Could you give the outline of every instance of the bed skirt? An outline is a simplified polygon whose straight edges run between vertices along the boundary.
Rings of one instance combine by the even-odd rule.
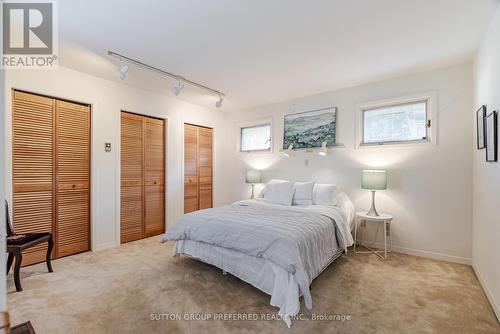
[[[271,296],[270,304],[279,308],[278,314],[289,328],[291,325],[291,319],[300,312],[300,297],[301,295],[299,285],[293,274],[290,273],[283,268],[265,259],[248,255],[241,252],[200,242],[189,240],[179,240],[174,243],[173,252],[174,257],[182,254],[217,267],[229,273],[250,284]],[[316,274],[315,278],[321,274],[329,265],[343,253],[343,249],[338,249],[332,256],[330,260],[322,270]]]

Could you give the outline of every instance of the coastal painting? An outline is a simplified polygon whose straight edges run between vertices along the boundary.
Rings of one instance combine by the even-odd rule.
[[[331,146],[335,144],[336,128],[336,107],[334,107],[293,114],[285,115],[284,122],[284,138],[283,149],[287,149],[292,143],[294,149],[321,147],[323,142],[327,141],[327,146]]]

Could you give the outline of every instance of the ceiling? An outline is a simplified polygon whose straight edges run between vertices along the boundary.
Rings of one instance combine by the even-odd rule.
[[[223,110],[228,111],[239,110],[340,88],[394,77],[471,60],[499,0],[261,0],[147,0],[65,0],[58,1],[60,46],[60,65],[112,80],[117,80],[114,74],[118,61],[105,55],[107,50],[112,50],[224,92],[227,96]],[[171,90],[175,81],[131,65],[124,83],[174,97]],[[217,98],[193,87],[187,87],[177,98],[212,108]]]

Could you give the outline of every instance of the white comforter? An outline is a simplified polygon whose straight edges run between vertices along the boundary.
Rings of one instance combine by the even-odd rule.
[[[340,248],[346,250],[353,242],[350,230],[348,213],[335,207],[321,206],[295,207],[276,205],[257,200],[237,202],[228,206],[194,212],[181,217],[177,223],[168,230],[162,241],[173,240],[178,241],[187,240],[199,242],[242,253],[268,261],[275,267],[285,270],[298,286],[293,308],[289,296],[283,298],[286,302],[281,303],[279,313],[290,326],[290,317],[298,313],[298,300],[299,294],[304,296],[306,307],[310,309],[312,304],[309,286],[314,278],[321,272]]]

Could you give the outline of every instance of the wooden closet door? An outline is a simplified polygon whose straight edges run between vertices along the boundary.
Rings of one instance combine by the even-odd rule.
[[[199,186],[198,197],[198,208],[199,210],[213,207],[212,206],[212,176],[213,172],[212,149],[212,134],[213,130],[209,128],[199,127],[198,130],[198,172],[199,178],[198,182]]]
[[[54,118],[55,100],[48,98],[21,92],[13,91],[13,98],[13,225],[16,233],[39,232],[53,232],[54,212],[54,198],[53,194],[54,180]],[[45,260],[46,248],[46,244],[33,247],[23,252],[23,266]]]
[[[140,239],[143,237],[144,196],[143,189],[143,161],[144,157],[143,150],[143,122],[141,116],[123,112],[121,114],[121,212],[120,216],[121,226],[121,241],[122,243]]]
[[[56,160],[57,172],[56,217],[55,246],[57,256],[60,257],[85,251],[90,249],[90,139],[90,106],[56,100],[56,149],[57,155]]]
[[[144,173],[145,195],[144,237],[148,237],[164,233],[165,227],[165,186],[164,182],[165,178],[164,157],[165,157],[164,142],[165,135],[164,132],[164,121],[148,117],[144,117],[145,141],[145,169]]]
[[[187,213],[198,210],[198,127],[190,124],[185,124],[184,127],[184,213]]]

